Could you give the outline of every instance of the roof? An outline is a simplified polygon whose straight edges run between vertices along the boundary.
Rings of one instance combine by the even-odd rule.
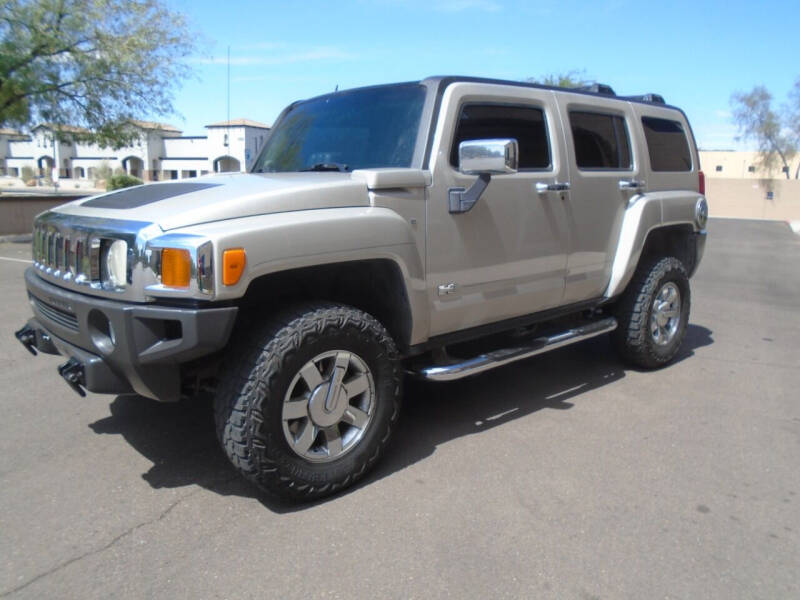
[[[32,128],[32,131],[43,128],[53,131],[57,131],[69,133],[86,134],[91,133],[86,129],[78,126],[68,125],[62,125],[50,123],[40,123],[40,124]]]
[[[0,128],[0,135],[17,136],[24,136],[24,134],[20,131],[9,128]]]
[[[206,125],[207,128],[241,126],[265,129],[270,129],[270,126],[266,125],[266,124],[249,119],[243,118],[238,118],[227,121],[223,121]]]
[[[139,120],[133,119],[129,119],[130,123],[139,127],[143,129],[149,130],[153,130],[171,132],[181,133],[181,130],[171,125],[162,123]]]
[[[598,84],[577,88],[570,88],[546,85],[530,82],[463,76],[434,76],[421,81],[423,84],[427,83],[438,86],[440,94],[449,84],[461,82],[503,85],[532,88],[560,92],[572,93],[612,99],[642,104],[657,105],[664,108],[672,109],[684,112],[677,107],[667,104],[661,95],[653,93],[633,96],[617,96],[609,85]]]

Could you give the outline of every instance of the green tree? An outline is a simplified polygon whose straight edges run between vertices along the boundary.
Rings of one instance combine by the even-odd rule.
[[[594,84],[595,80],[588,78],[586,74],[585,70],[571,70],[566,72],[545,74],[539,77],[530,77],[525,80],[528,82],[555,87],[574,88],[588,86]]]
[[[138,133],[129,123],[129,119],[152,115],[165,115],[173,112],[172,100],[175,87],[190,74],[184,59],[194,51],[195,36],[190,33],[182,15],[165,7],[161,0],[1,0],[0,5],[0,126],[18,126],[44,122],[59,126],[74,125],[86,128],[85,134],[61,129],[57,135],[62,139],[95,142],[116,147],[132,142]]]
[[[788,102],[783,106],[784,124],[790,137],[793,145],[796,151],[800,148],[800,77],[798,77],[788,95]],[[795,179],[800,179],[800,162],[795,172]]]
[[[790,179],[789,162],[797,151],[797,136],[790,133],[784,126],[788,118],[786,113],[782,116],[772,106],[772,94],[763,86],[758,85],[748,92],[736,92],[731,96],[732,118],[738,129],[737,140],[745,140],[755,142],[760,158],[761,166],[768,172],[773,172],[781,166],[787,179]]]

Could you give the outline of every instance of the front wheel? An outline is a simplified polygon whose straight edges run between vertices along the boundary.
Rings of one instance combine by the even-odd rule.
[[[682,263],[675,257],[667,257],[643,263],[638,269],[619,302],[615,311],[619,324],[613,335],[616,348],[624,359],[637,366],[650,369],[661,366],[672,360],[678,351],[685,336],[690,310],[690,289],[687,273]]]
[[[218,437],[230,461],[247,478],[264,490],[283,497],[310,499],[326,495],[353,484],[376,463],[388,440],[399,413],[401,376],[395,344],[383,326],[368,314],[351,307],[320,303],[300,307],[276,317],[255,332],[245,333],[223,365],[215,402],[215,412]]]

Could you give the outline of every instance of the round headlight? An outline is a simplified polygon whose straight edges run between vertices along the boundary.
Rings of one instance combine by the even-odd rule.
[[[115,240],[109,247],[106,256],[106,271],[108,278],[108,282],[111,286],[119,288],[126,286],[127,264],[127,243],[122,240]]]
[[[708,217],[708,207],[707,202],[705,198],[699,198],[696,204],[695,213],[695,218],[697,225],[700,229],[704,229],[707,223]]]

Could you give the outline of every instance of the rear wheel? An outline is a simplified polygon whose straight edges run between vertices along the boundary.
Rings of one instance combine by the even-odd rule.
[[[685,336],[690,310],[690,290],[688,276],[682,263],[674,257],[667,257],[642,263],[632,279],[617,306],[616,313],[619,324],[613,335],[615,345],[623,358],[635,365],[645,368],[654,368],[664,365],[674,358]]]
[[[394,343],[382,325],[368,314],[350,307],[330,304],[314,304],[304,306],[278,316],[239,342],[223,366],[215,402],[215,411],[218,436],[229,459],[244,476],[266,491],[285,497],[309,499],[326,495],[353,484],[375,464],[387,443],[399,413],[401,375]]]

